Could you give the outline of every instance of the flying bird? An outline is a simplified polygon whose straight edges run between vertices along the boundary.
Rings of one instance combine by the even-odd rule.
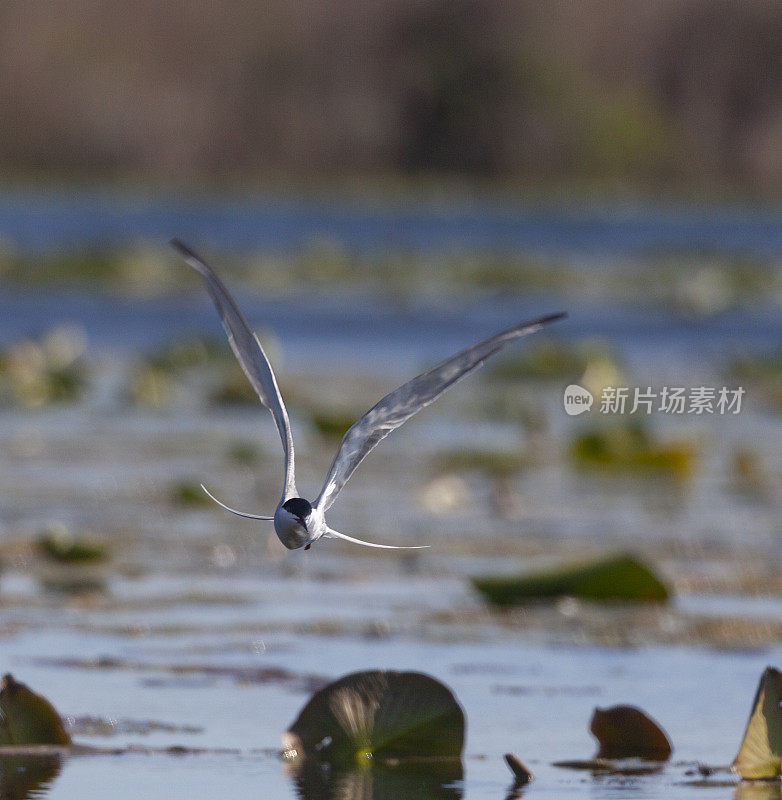
[[[284,477],[282,495],[273,517],[237,511],[218,500],[202,485],[208,496],[219,505],[234,514],[251,519],[273,521],[277,536],[287,549],[309,548],[319,538],[336,538],[366,546],[387,549],[420,549],[427,546],[394,546],[363,541],[332,529],[325,523],[325,514],[360,463],[382,439],[509,343],[565,316],[559,312],[507,328],[465,349],[392,391],[353,424],[344,435],[319,495],[313,503],[299,496],[295,480],[294,447],[288,414],[273,371],[259,340],[251,330],[233,298],[209,265],[178,239],[171,242],[188,264],[200,273],[219,313],[231,347],[244,372],[264,405],[270,410],[282,441],[284,456]]]

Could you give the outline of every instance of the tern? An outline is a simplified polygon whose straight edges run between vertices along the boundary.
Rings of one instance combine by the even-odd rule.
[[[388,394],[350,427],[343,437],[320,493],[313,504],[299,496],[295,481],[294,448],[289,418],[274,373],[257,336],[253,333],[233,298],[209,265],[177,238],[170,243],[202,277],[219,314],[233,352],[264,406],[270,410],[282,441],[284,456],[284,475],[282,495],[273,517],[237,511],[218,500],[202,484],[202,488],[213,501],[233,514],[250,519],[272,521],[277,535],[286,549],[307,549],[320,538],[337,538],[365,546],[386,549],[421,549],[428,546],[394,546],[363,541],[332,529],[325,523],[325,514],[362,460],[390,433],[509,343],[565,316],[563,312],[551,314],[507,328],[459,352],[432,369],[419,375]]]

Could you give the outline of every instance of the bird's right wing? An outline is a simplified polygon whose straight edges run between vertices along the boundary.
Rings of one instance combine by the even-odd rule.
[[[180,253],[188,264],[200,273],[204,279],[207,289],[219,313],[231,347],[242,368],[263,404],[271,411],[282,441],[285,459],[284,499],[296,495],[293,440],[288,415],[270,364],[257,337],[251,330],[244,317],[228,291],[212,269],[197,255],[178,239],[174,239],[170,242]]]
[[[546,316],[510,327],[458,353],[432,369],[414,378],[387,395],[351,426],[344,436],[319,496],[314,505],[323,513],[333,504],[337,495],[366,455],[385,437],[424,407],[433,401],[449,387],[478,367],[489,357],[497,352],[510,342],[532,332],[539,330],[542,326],[566,316],[560,313]]]

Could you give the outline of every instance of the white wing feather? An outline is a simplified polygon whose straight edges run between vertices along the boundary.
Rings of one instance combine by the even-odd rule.
[[[544,325],[567,316],[560,313],[546,316],[510,327],[460,352],[428,371],[414,378],[387,395],[351,426],[344,436],[336,454],[325,482],[314,506],[324,513],[332,504],[338,494],[361,462],[382,439],[439,396],[448,388],[478,367],[488,358],[510,342],[540,329]]]
[[[271,366],[256,335],[252,332],[244,317],[228,291],[214,272],[203,260],[179,240],[175,239],[171,243],[182,255],[188,264],[199,272],[203,277],[208,291],[219,313],[231,347],[237,359],[263,404],[271,411],[282,441],[285,460],[285,472],[283,500],[297,495],[295,483],[294,447],[288,415]]]

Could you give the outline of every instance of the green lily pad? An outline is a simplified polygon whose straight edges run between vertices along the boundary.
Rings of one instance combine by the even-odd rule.
[[[432,677],[421,673],[388,671],[366,671],[347,675],[316,692],[282,738],[286,754],[290,758],[306,757],[352,768],[369,765],[374,761],[435,759],[460,759],[464,741],[465,719],[461,708],[450,690]]]
[[[34,692],[24,684],[16,681],[10,673],[2,677],[0,693],[0,712],[2,712],[2,724],[0,728],[0,744],[13,745],[46,744],[69,745],[71,740],[56,709],[46,698]]]
[[[604,709],[595,708],[590,724],[590,730],[600,743],[595,759],[615,759],[638,758],[653,761],[667,761],[671,756],[672,748],[667,736],[657,723],[636,707],[624,705],[619,705]]]
[[[741,746],[732,764],[732,770],[745,779],[763,779],[776,778],[782,775],[782,672],[772,667],[767,667],[762,676],[754,699],[753,706]]]
[[[670,593],[666,586],[651,569],[631,554],[618,554],[583,563],[545,571],[528,573],[515,576],[491,576],[472,579],[473,585],[492,603],[498,605],[512,605],[535,599],[549,599],[566,596],[596,601],[662,602],[668,599]]]

